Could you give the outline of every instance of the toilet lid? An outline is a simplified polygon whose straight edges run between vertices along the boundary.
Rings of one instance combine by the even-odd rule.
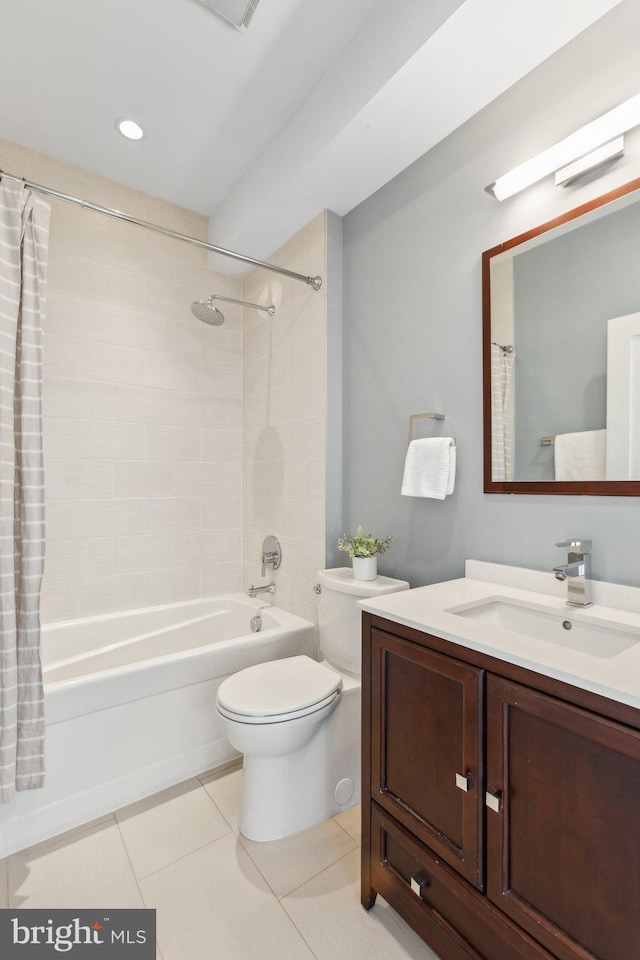
[[[298,656],[264,663],[244,669],[223,681],[218,690],[217,701],[221,708],[236,715],[251,717],[268,717],[302,711],[332,697],[342,687],[342,678],[336,671],[305,656]]]

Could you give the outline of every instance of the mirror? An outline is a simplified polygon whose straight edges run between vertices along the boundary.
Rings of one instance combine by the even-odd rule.
[[[613,495],[640,495],[640,179],[483,253],[484,492]]]

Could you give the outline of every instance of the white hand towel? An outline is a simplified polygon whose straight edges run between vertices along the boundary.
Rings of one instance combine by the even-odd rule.
[[[456,448],[454,438],[445,437],[413,440],[410,444],[406,456],[401,494],[405,496],[426,497],[442,500],[453,492],[455,480],[456,460]]]
[[[600,481],[605,479],[606,443],[606,429],[562,434],[556,436],[554,445],[555,477],[556,481]]]

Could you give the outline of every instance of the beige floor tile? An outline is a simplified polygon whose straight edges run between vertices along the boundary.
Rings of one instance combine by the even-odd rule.
[[[360,903],[359,880],[359,855],[357,851],[338,862],[282,900],[282,904],[319,960],[426,960],[437,960],[436,956],[395,912],[380,897],[372,910],[365,912]]]
[[[158,936],[164,960],[211,960],[212,956],[233,960],[311,960],[312,954],[235,836],[228,835],[165,868],[141,881],[141,887],[147,906],[157,908]]]
[[[9,905],[8,898],[8,861],[4,859],[0,861],[0,909],[7,909]]]
[[[116,818],[137,877],[143,877],[156,871],[228,833],[230,828],[198,780],[192,779],[117,811]]]
[[[233,830],[237,835],[242,791],[242,770],[238,769],[220,778],[207,781],[204,786],[218,808]]]
[[[356,846],[355,841],[330,819],[301,833],[276,841],[262,843],[248,840],[240,835],[239,839],[276,895],[281,898],[353,850]]]
[[[46,908],[132,908],[144,906],[117,824],[111,820],[56,843],[51,843],[9,859],[9,903],[11,907]]]
[[[349,808],[335,817],[335,821],[359,844],[361,843],[361,804],[357,804]]]

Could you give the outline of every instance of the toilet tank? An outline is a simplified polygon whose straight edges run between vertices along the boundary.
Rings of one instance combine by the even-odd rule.
[[[351,567],[345,567],[318,571],[321,590],[319,608],[319,643],[321,659],[325,659],[339,669],[359,676],[361,672],[361,624],[362,612],[358,604],[359,600],[409,589],[409,585],[406,581],[380,576],[370,581],[354,580]]]

